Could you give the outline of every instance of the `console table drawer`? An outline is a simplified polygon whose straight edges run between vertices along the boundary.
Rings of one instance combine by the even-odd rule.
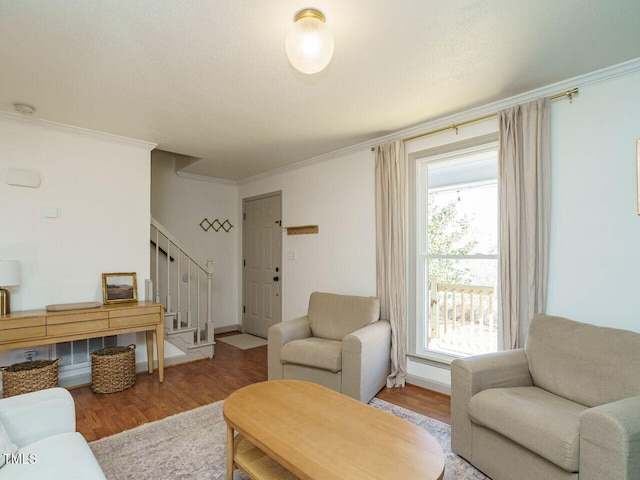
[[[94,312],[90,312],[75,314],[52,315],[47,317],[47,325],[71,324],[74,323],[84,324],[84,322],[88,322],[102,319],[107,320],[108,318],[108,312],[102,311],[98,311]]]
[[[109,318],[113,319],[121,317],[128,317],[144,315],[148,314],[151,315],[156,315],[161,312],[160,305],[154,305],[152,306],[148,306],[142,307],[113,310],[109,312]]]
[[[97,331],[109,329],[109,320],[105,318],[103,319],[80,321],[82,322],[64,323],[53,325],[49,324],[47,327],[47,336],[57,336]]]
[[[110,318],[109,323],[110,328],[132,327],[133,326],[149,324],[157,324],[159,318],[158,314],[146,314],[144,315],[138,315],[130,317],[126,317]]]
[[[46,322],[44,317],[27,317],[23,318],[9,320],[0,320],[0,338],[4,338],[4,330],[20,329],[30,327],[44,326]]]
[[[0,343],[5,343],[18,341],[23,340],[28,340],[33,338],[46,337],[46,328],[43,324],[42,326],[38,326],[19,328],[4,330],[0,331]]]

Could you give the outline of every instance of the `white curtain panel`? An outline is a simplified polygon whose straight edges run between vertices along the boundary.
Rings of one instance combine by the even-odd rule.
[[[500,297],[503,332],[503,346],[505,350],[523,347],[533,313],[545,313],[547,290],[550,211],[550,123],[549,100],[544,98],[503,110],[499,114],[499,160],[500,216]]]
[[[405,174],[404,143],[399,140],[375,147],[376,230],[377,294],[380,300],[381,318],[389,320],[391,325],[391,371],[387,381],[387,387],[404,387],[406,378],[406,268],[405,245]]]

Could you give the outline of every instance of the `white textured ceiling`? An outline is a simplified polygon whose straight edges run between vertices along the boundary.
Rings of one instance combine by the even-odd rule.
[[[13,102],[25,102],[36,107],[34,117],[153,142],[161,149],[200,159],[185,168],[185,172],[237,180],[375,138],[426,121],[505,98],[640,56],[640,0],[376,0],[308,1],[292,0],[0,0],[0,110],[13,111]],[[327,70],[312,76],[300,74],[289,65],[284,49],[285,38],[297,10],[313,6],[324,13],[335,40],[335,55]]]

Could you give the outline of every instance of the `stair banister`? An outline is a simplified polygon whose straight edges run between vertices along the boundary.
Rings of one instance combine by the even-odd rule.
[[[155,295],[155,299],[156,303],[160,303],[159,281],[157,281],[159,277],[159,264],[158,260],[159,256],[159,231],[156,227],[155,254],[156,261],[155,264],[155,288],[156,292]]]
[[[188,261],[187,270],[188,279],[187,286],[187,323],[188,329],[192,327],[191,301],[191,261]]]
[[[155,244],[156,301],[160,301],[161,295],[159,281],[159,252],[165,253],[160,247],[159,243],[161,236],[167,239],[167,291],[165,307],[168,313],[172,313],[172,304],[170,258],[171,245],[179,251],[175,254],[178,259],[176,273],[177,291],[175,292],[176,302],[175,323],[173,319],[168,326],[169,332],[188,330],[193,331],[193,326],[191,302],[191,263],[196,267],[197,287],[196,331],[194,333],[195,347],[199,344],[214,344],[213,306],[212,291],[213,260],[208,259],[206,263],[202,262],[183,244],[155,219],[151,217],[151,226],[156,229]],[[187,263],[187,282],[186,325],[181,321],[182,309],[180,284],[181,280],[181,258],[183,254]],[[199,271],[207,276],[207,308],[206,319],[204,323],[200,317],[200,276]],[[204,335],[203,328],[206,328],[206,339]]]
[[[214,328],[212,320],[212,285],[213,265],[213,261],[209,258],[206,265],[207,281],[207,341],[209,342],[213,341],[214,333]]]
[[[206,262],[200,261],[196,255],[173,235],[163,226],[156,220],[152,216],[150,224],[154,227],[167,238],[169,239],[172,244],[180,250],[194,262],[198,266],[206,273]]]
[[[181,265],[181,261],[182,253],[180,250],[177,255],[176,281],[177,288],[176,297],[176,318],[179,325],[181,321],[181,304],[180,285],[181,277],[180,279]]]

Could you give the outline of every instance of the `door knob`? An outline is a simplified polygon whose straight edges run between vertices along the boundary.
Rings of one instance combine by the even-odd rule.
[[[273,277],[273,281],[275,282],[279,281],[279,277],[278,276],[274,276],[276,277]]]

